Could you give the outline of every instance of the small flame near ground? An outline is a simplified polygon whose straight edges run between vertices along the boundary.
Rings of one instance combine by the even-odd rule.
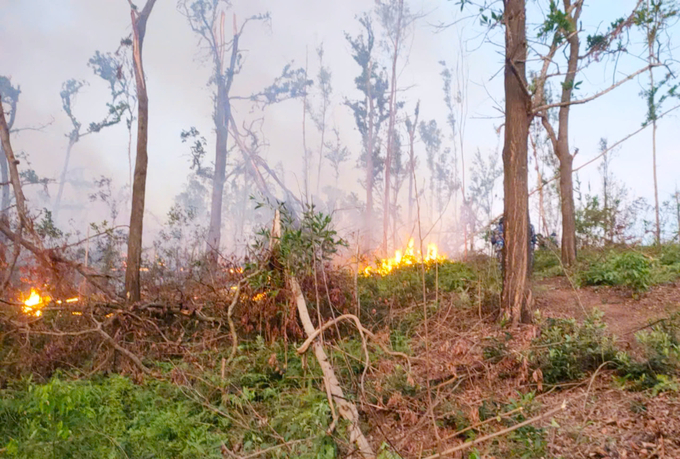
[[[45,295],[41,295],[35,288],[31,288],[29,296],[23,303],[22,311],[26,314],[38,317],[42,316],[42,309],[52,301],[51,297]],[[79,301],[78,296],[64,300],[58,300],[54,302],[57,304],[64,304],[62,303],[72,304]],[[73,315],[80,315],[75,312],[72,312]]]
[[[415,243],[412,237],[408,243],[406,248],[402,250],[396,250],[394,257],[377,261],[376,266],[368,266],[362,270],[363,276],[368,276],[375,274],[382,276],[386,276],[394,270],[398,268],[424,263],[427,264],[449,260],[446,255],[440,253],[436,244],[430,242],[427,246],[427,251],[425,257],[422,257],[421,252],[415,250]]]
[[[22,309],[24,313],[38,317],[42,316],[42,308],[50,301],[50,297],[43,297],[38,293],[36,289],[31,288],[30,294],[28,298],[24,301],[24,305]]]

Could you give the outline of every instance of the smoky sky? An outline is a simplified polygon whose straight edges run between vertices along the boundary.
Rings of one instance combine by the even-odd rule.
[[[26,153],[38,175],[56,179],[62,167],[70,125],[61,108],[59,93],[62,83],[72,77],[89,82],[76,99],[75,115],[86,125],[105,116],[108,87],[87,68],[87,61],[96,51],[115,51],[121,39],[130,34],[130,10],[126,0],[0,0],[0,75],[9,76],[22,90],[15,128],[48,124],[41,132],[23,131],[13,137],[15,149]],[[232,94],[246,96],[270,84],[289,61],[299,68],[307,65],[310,78],[315,80],[318,69],[316,50],[323,42],[325,63],[332,73],[333,96],[328,128],[337,128],[352,157],[342,166],[342,188],[362,194],[356,165],[362,144],[351,113],[342,101],[361,97],[353,85],[359,69],[352,59],[344,33],[355,35],[361,30],[355,17],[374,8],[373,0],[234,0],[232,11],[239,20],[255,13],[271,12],[271,24],[251,23],[241,39],[246,63],[235,80]],[[446,133],[446,117],[439,60],[464,69],[453,78],[465,78],[467,115],[463,148],[467,170],[472,156],[478,149],[485,154],[498,150],[503,100],[501,31],[495,29],[488,34],[453,1],[425,0],[408,2],[411,11],[421,16],[409,34],[399,68],[399,97],[409,114],[420,100],[422,120],[435,119]],[[158,0],[149,20],[144,49],[144,59],[149,97],[149,157],[146,228],[160,224],[189,175],[188,147],[180,141],[180,131],[195,125],[206,138],[211,156],[214,148],[212,87],[208,86],[210,62],[173,0]],[[575,167],[596,156],[599,139],[605,137],[612,143],[639,128],[645,117],[645,103],[640,94],[647,82],[644,75],[592,103],[573,108],[570,147],[579,149]],[[292,99],[262,111],[248,103],[235,103],[235,117],[238,123],[262,119],[258,126],[266,142],[261,152],[271,166],[282,165],[287,186],[294,191],[302,192],[302,101]],[[83,139],[73,150],[70,172],[87,180],[103,176],[111,177],[117,191],[129,183],[128,132],[122,124]],[[613,165],[615,174],[639,196],[652,198],[651,131],[646,131],[620,147]],[[675,190],[680,162],[677,115],[659,121],[658,163],[661,200]],[[616,63],[600,63],[583,72],[577,98],[586,96],[645,64],[632,58]],[[586,26],[602,28],[635,3],[631,0],[592,1],[582,16]],[[595,164],[578,174],[583,183],[597,187],[597,172]],[[307,125],[307,142],[314,150],[320,138],[311,123]],[[85,218],[91,221],[103,218],[107,212],[92,205]],[[78,190],[67,187],[64,200],[79,200]],[[417,179],[422,186],[428,179],[422,166]],[[439,31],[434,25],[458,21],[454,25]],[[331,176],[330,168],[325,168],[321,180]],[[424,147],[417,143],[417,155],[424,155]],[[538,25],[535,21],[527,29],[534,34]],[[55,184],[49,186],[51,197],[57,192]],[[383,65],[387,65],[387,54],[382,53]],[[500,180],[495,194],[503,192]],[[310,97],[314,104],[315,91],[312,87]],[[495,201],[499,211],[503,197]],[[121,214],[119,224],[129,217]]]

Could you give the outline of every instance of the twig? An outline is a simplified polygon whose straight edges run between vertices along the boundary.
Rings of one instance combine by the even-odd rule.
[[[471,442],[467,442],[439,453],[427,457],[424,459],[434,459],[450,455],[455,452],[467,449],[478,444],[514,431],[520,428],[534,423],[545,418],[565,409],[566,409],[566,401],[564,401],[561,406],[553,409],[545,413],[532,418],[508,428],[502,430],[479,438]]]
[[[591,378],[585,394],[584,399],[583,410],[585,411],[587,405],[588,397],[590,390],[595,379],[598,373],[602,368],[608,364],[613,363],[612,361],[605,361],[598,367],[594,373]]]

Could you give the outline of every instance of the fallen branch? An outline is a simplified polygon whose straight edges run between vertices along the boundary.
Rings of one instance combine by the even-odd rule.
[[[102,328],[103,323],[98,321],[92,316],[89,318],[94,322],[96,326],[90,329],[71,332],[61,331],[39,330],[33,330],[27,327],[28,324],[11,321],[11,323],[21,329],[25,330],[26,332],[40,335],[59,336],[80,336],[93,333],[99,334],[101,337],[115,349],[123,354],[127,357],[142,371],[146,374],[150,374],[151,370],[143,364],[139,358],[133,353],[119,344]]]
[[[350,442],[356,444],[359,456],[366,459],[371,459],[376,457],[369,443],[360,428],[358,411],[355,405],[346,398],[322,345],[319,341],[313,339],[312,348],[323,373],[325,388],[337,406],[338,413],[349,422],[348,428],[350,436]],[[307,337],[318,336],[310,317],[305,298],[299,283],[295,276],[287,272],[285,274],[292,293],[295,299],[300,319]],[[270,240],[270,250],[273,257],[276,252],[276,245],[280,239],[281,235],[280,213],[278,208],[275,213],[273,228]]]
[[[22,237],[19,232],[15,233],[11,229],[6,223],[0,220],[0,232],[33,253],[38,260],[40,262],[48,268],[54,263],[62,264],[75,270],[79,273],[91,284],[103,293],[112,298],[117,296],[110,291],[93,278],[102,276],[81,264],[64,258],[53,250],[46,250],[26,239]]]
[[[434,459],[450,455],[450,454],[467,449],[478,444],[514,431],[520,428],[534,423],[545,418],[565,409],[566,409],[566,400],[561,406],[553,409],[545,413],[532,418],[508,428],[502,430],[479,438],[471,442],[467,442],[439,453],[429,456],[423,459]]]
[[[326,323],[322,326],[314,331],[297,350],[298,355],[306,352],[314,340],[327,329],[344,320],[348,320],[353,321],[362,336],[366,335],[371,338],[382,351],[389,355],[402,358],[406,360],[409,366],[409,371],[411,366],[411,359],[407,354],[400,352],[392,351],[379,341],[376,335],[364,327],[363,326],[357,316],[352,314],[344,314]]]
[[[312,347],[318,362],[322,370],[327,389],[331,394],[341,416],[349,422],[350,441],[357,444],[360,456],[364,458],[375,458],[375,455],[368,441],[361,431],[359,425],[359,417],[357,409],[355,405],[347,400],[320,341],[313,341]],[[298,312],[306,334],[309,339],[315,332],[301,288],[297,280],[294,276],[288,276],[292,292],[296,300]]]

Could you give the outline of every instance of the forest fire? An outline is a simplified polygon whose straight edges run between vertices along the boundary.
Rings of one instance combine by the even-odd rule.
[[[42,309],[53,301],[51,297],[46,295],[41,295],[35,288],[31,288],[29,296],[23,303],[22,312],[28,315],[32,315],[39,318],[42,314]],[[53,302],[56,304],[72,304],[79,301],[79,297],[73,297],[65,300],[57,300]]]
[[[444,261],[448,259],[445,254],[440,254],[437,244],[432,243],[428,243],[425,257],[423,258],[420,251],[416,251],[414,240],[412,237],[408,243],[406,249],[402,250],[396,250],[394,257],[377,261],[377,266],[368,266],[363,269],[363,275],[368,276],[375,274],[382,276],[386,275],[398,268],[415,265],[421,263],[427,264]]]
[[[30,293],[29,298],[24,301],[24,305],[22,310],[25,314],[32,315],[39,318],[42,314],[42,309],[50,300],[48,296],[43,297],[32,287]]]

